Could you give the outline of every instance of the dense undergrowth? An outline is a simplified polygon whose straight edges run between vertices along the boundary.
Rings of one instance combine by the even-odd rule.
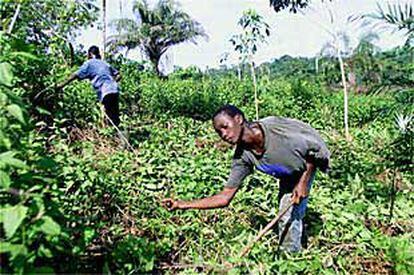
[[[180,71],[162,80],[147,72],[139,71],[135,63],[122,64],[121,128],[128,132],[134,152],[123,149],[114,129],[102,127],[99,106],[88,83],[74,83],[60,92],[50,89],[35,98],[41,88],[53,82],[67,71],[62,66],[49,64],[54,75],[46,75],[43,83],[27,78],[14,68],[40,62],[35,56],[19,57],[3,49],[1,86],[0,163],[2,235],[1,239],[2,267],[3,272],[55,272],[76,273],[109,272],[117,274],[150,272],[183,273],[213,272],[252,273],[387,273],[412,274],[414,269],[413,220],[414,195],[413,191],[412,136],[400,146],[395,146],[402,136],[395,124],[396,113],[413,114],[414,90],[408,89],[376,95],[351,93],[349,105],[352,141],[348,142],[343,136],[343,95],[317,77],[286,76],[277,78],[259,77],[260,116],[274,115],[298,118],[309,123],[321,132],[332,153],[332,169],[328,175],[318,174],[312,190],[307,217],[307,249],[297,254],[278,253],[277,232],[272,232],[256,245],[248,257],[238,258],[239,251],[277,214],[277,180],[256,173],[247,180],[228,208],[206,211],[169,212],[160,206],[160,200],[165,197],[191,199],[211,195],[221,190],[229,172],[233,149],[218,139],[211,125],[210,116],[223,103],[237,104],[252,119],[254,115],[252,84],[248,77],[241,81],[229,74],[220,76]],[[396,187],[394,213],[390,219],[390,182]],[[236,266],[228,271],[226,263],[232,263]],[[397,162],[400,155],[407,156],[403,162]]]

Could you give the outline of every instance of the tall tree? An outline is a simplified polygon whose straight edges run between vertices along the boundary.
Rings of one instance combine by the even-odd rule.
[[[331,47],[333,56],[337,58],[340,66],[342,85],[343,85],[344,99],[344,122],[345,134],[346,140],[350,140],[349,128],[348,117],[348,95],[345,68],[343,60],[343,56],[348,53],[347,50],[347,37],[342,33],[333,33],[332,41],[328,42],[328,47]],[[344,46],[341,45],[346,45]]]
[[[21,85],[25,87],[27,91],[43,90],[53,78],[44,79],[47,75],[54,74],[57,78],[57,74],[51,69],[50,62],[71,65],[76,61],[75,49],[72,44],[81,29],[92,25],[98,18],[98,14],[99,8],[96,4],[97,0],[80,0],[64,1],[44,0],[40,1],[32,0],[2,0],[0,3],[0,29],[4,30],[4,38],[10,41],[11,45],[19,46],[20,51],[30,53],[40,57],[37,59],[31,59],[25,60],[31,64],[26,66],[23,62],[16,62],[16,69],[15,71],[16,79],[21,79]]]
[[[206,37],[204,30],[200,24],[179,8],[177,4],[172,0],[159,0],[154,8],[150,8],[148,4],[145,0],[139,0],[134,3],[133,7],[133,11],[136,18],[134,20],[125,18],[114,20],[111,24],[118,32],[108,38],[107,42],[113,52],[122,49],[130,50],[139,47],[144,53],[153,65],[156,73],[161,76],[159,68],[160,59],[169,48],[175,45],[185,42],[189,42],[196,43],[196,39],[203,36]]]
[[[375,44],[379,38],[378,34],[374,33],[370,30],[356,30],[348,28],[347,24],[342,24],[343,29],[336,36],[339,41],[335,45],[335,36],[333,33],[330,39],[322,48],[315,59],[315,62],[323,56],[328,57],[337,57],[335,46],[341,48],[341,54],[344,59],[345,66],[348,71],[348,78],[352,78],[356,81],[357,79],[366,83],[379,82],[377,69],[378,63],[373,56],[380,50]],[[350,79],[347,80],[353,84],[357,84]]]
[[[348,88],[346,76],[347,75],[345,65],[344,58],[351,57],[355,47],[353,42],[355,41],[355,33],[360,33],[360,25],[357,25],[353,16],[348,17],[345,22],[338,19],[336,15],[330,7],[325,7],[324,11],[328,11],[329,18],[327,23],[322,18],[315,22],[330,36],[330,40],[326,43],[321,51],[322,55],[333,57],[337,59],[339,64],[344,98],[344,127],[346,140],[350,140],[348,117]]]
[[[0,20],[1,28],[13,33],[15,37],[23,39],[27,43],[31,43],[36,44],[38,51],[46,50],[50,52],[50,47],[60,43],[60,47],[74,39],[78,34],[78,30],[92,24],[97,18],[98,7],[96,5],[96,0],[84,0],[62,1],[44,0],[40,1],[28,0],[24,1],[8,0],[0,1],[0,11],[1,15]]]
[[[239,53],[239,60],[242,64],[246,62],[250,65],[251,73],[253,81],[255,102],[256,112],[256,120],[259,117],[257,87],[254,61],[253,58],[256,53],[258,48],[260,44],[266,42],[266,37],[270,35],[269,25],[264,21],[263,17],[253,10],[246,10],[243,14],[238,23],[243,29],[242,33],[233,36],[230,40],[234,47],[234,50]]]

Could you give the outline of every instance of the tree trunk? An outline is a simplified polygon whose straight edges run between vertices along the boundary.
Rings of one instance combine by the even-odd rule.
[[[316,57],[315,60],[315,71],[317,75],[319,72],[319,57]]]
[[[7,32],[9,34],[11,33],[15,24],[17,19],[20,12],[21,4],[19,3],[16,9],[10,24]]]
[[[119,0],[119,4],[120,14],[120,18],[124,18],[123,13],[123,7],[122,0]]]
[[[158,77],[162,78],[162,75],[159,69],[159,65],[162,54],[156,47],[154,42],[151,45],[145,48],[145,52],[147,57],[152,64],[154,71]]]
[[[103,15],[102,19],[103,21],[103,25],[102,40],[103,38],[102,44],[103,42],[102,49],[102,59],[106,58],[105,57],[106,51],[106,27],[107,23],[106,12],[106,0],[102,0],[102,7]]]
[[[251,71],[253,82],[254,90],[255,102],[256,116],[256,120],[260,119],[259,118],[259,105],[257,93],[257,85],[255,71],[254,66],[254,62],[250,62]]]
[[[71,68],[74,64],[75,60],[74,60],[75,58],[75,54],[73,46],[74,45],[70,42],[68,42],[69,54],[69,64]]]
[[[394,209],[396,193],[396,180],[397,168],[394,167],[393,172],[393,178],[391,182],[390,183],[390,199],[389,216],[389,223],[393,222],[392,221]]]
[[[156,75],[161,78],[162,77],[164,76],[162,75],[161,72],[158,67],[158,63],[157,63],[154,68],[155,70]]]
[[[343,86],[344,98],[344,121],[345,133],[345,137],[347,141],[350,141],[349,129],[348,124],[348,97],[346,80],[345,75],[345,70],[344,65],[341,54],[339,48],[337,51],[338,58],[340,65],[342,82]]]
[[[154,56],[150,58],[151,63],[153,64],[154,70],[157,76],[161,78],[163,77],[163,76],[160,70],[159,69],[159,64],[161,57],[162,56]]]
[[[241,81],[241,68],[239,63],[237,67],[238,80]]]
[[[102,37],[102,51],[101,55],[102,59],[105,59],[106,49],[106,0],[102,0],[102,21],[103,26]],[[105,111],[102,104],[100,106],[101,119],[100,124],[101,124],[101,128],[104,128],[105,126]]]

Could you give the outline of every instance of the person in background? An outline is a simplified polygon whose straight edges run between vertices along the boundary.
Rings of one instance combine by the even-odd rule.
[[[74,73],[67,79],[61,83],[57,85],[56,89],[62,89],[71,82],[76,79],[82,80],[88,78],[91,82],[93,87],[97,93],[98,100],[103,104],[107,117],[113,122],[108,124],[118,126],[120,122],[119,109],[119,91],[117,82],[121,79],[121,74],[107,63],[101,59],[101,55],[97,46],[91,46],[88,50],[87,56],[88,60]]]
[[[273,116],[264,118],[254,122],[247,121],[242,111],[233,105],[224,105],[213,115],[213,126],[220,137],[226,142],[236,146],[229,178],[223,190],[214,196],[190,201],[175,200],[171,198],[167,198],[162,201],[163,205],[171,211],[178,209],[184,210],[189,209],[208,209],[226,207],[234,197],[244,179],[256,169],[273,177],[280,179],[279,198],[279,212],[286,208],[291,202],[295,203],[283,217],[279,224],[279,241],[282,249],[291,252],[297,252],[302,248],[301,241],[303,226],[302,221],[304,217],[308,201],[308,196],[317,168],[325,172],[329,167],[330,152],[317,131],[307,124],[294,119]]]

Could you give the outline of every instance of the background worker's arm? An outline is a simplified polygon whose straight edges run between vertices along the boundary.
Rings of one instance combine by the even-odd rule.
[[[310,162],[306,162],[306,169],[304,173],[302,175],[299,181],[295,187],[292,193],[292,202],[296,204],[299,204],[300,200],[308,196],[308,183],[312,175],[316,168],[314,164]]]
[[[236,193],[238,189],[237,187],[231,188],[226,186],[223,191],[213,196],[201,199],[190,201],[186,201],[176,200],[169,198],[162,200],[162,204],[170,211],[178,209],[207,209],[220,208],[228,206],[231,201]]]
[[[74,74],[71,74],[69,78],[68,78],[64,81],[60,83],[56,86],[57,89],[61,89],[65,87],[65,86],[71,82],[76,79],[78,79],[78,75],[76,73],[72,73]]]
[[[110,69],[111,75],[112,75],[114,80],[117,82],[119,82],[122,78],[122,76],[119,71],[115,69],[111,66],[109,67]]]
[[[122,79],[122,76],[119,72],[114,76],[114,79],[117,83],[118,82]]]

